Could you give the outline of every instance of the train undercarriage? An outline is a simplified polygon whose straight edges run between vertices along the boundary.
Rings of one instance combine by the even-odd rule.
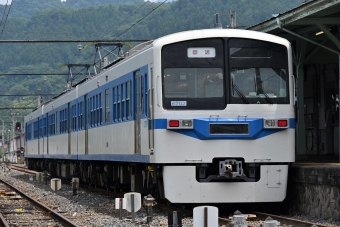
[[[157,198],[164,199],[164,192],[162,182],[162,175],[161,166],[157,165],[149,165],[138,163],[107,162],[99,161],[76,161],[66,160],[44,159],[45,160],[37,159],[33,159],[26,159],[26,163],[29,169],[41,172],[46,171],[50,174],[52,178],[56,177],[67,180],[71,180],[73,177],[77,177],[81,183],[87,184],[91,186],[98,187],[117,192],[139,192],[143,194],[151,193]]]

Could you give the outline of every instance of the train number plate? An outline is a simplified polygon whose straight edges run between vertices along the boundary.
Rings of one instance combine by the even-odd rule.
[[[187,101],[171,101],[171,106],[187,106]]]

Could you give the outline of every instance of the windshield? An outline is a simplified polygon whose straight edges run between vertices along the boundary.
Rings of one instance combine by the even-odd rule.
[[[222,69],[218,68],[169,68],[164,70],[164,96],[167,98],[200,98],[219,97],[223,97],[224,92],[223,89],[224,80],[223,77]]]
[[[231,75],[230,80],[232,97],[241,97],[242,93],[247,99],[256,98],[266,98],[266,96],[272,99],[280,97],[287,97],[286,73],[286,69],[262,68],[231,68]]]

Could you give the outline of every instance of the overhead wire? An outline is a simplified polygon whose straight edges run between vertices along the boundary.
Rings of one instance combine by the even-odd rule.
[[[6,16],[6,20],[5,21],[2,29],[0,35],[0,40],[1,38],[1,37],[5,28],[5,27],[8,17],[9,14],[12,6],[14,2],[14,0],[12,0],[11,4],[10,5],[9,9]],[[7,4],[8,2],[8,0],[7,0]]]
[[[0,28],[1,28],[3,20],[4,20],[4,18],[8,4],[8,0],[7,0],[6,5],[3,12],[2,18],[0,24]]]
[[[154,8],[148,13],[143,17],[133,24],[128,28],[114,38],[113,39],[113,40],[116,39],[125,33],[139,23],[152,13],[166,2],[168,1],[166,0],[163,1],[163,2],[156,7]],[[109,34],[113,31],[118,27],[122,25],[118,25],[108,33],[101,37],[104,37]],[[146,2],[141,6],[133,12],[133,13],[137,11],[143,7],[146,3],[149,3],[149,1]],[[120,24],[122,24],[122,22],[125,22],[128,18],[124,19]],[[80,62],[81,63],[87,60],[88,58],[89,60],[89,57]]]
[[[153,9],[147,14],[142,18],[137,21],[137,22],[133,24],[127,29],[123,32],[114,38],[115,39],[119,37],[125,33],[137,24],[139,23],[152,13],[166,2],[168,1],[166,0],[163,1],[163,2]]]
[[[139,23],[145,19],[145,18],[151,14],[166,2],[168,1],[166,0],[163,1],[163,2],[156,7],[154,8],[143,17],[137,21],[128,28],[114,38],[115,39],[119,37],[134,27]],[[104,37],[106,36],[114,31],[118,31],[123,29],[116,29],[121,26],[123,25],[121,24],[125,22],[131,17],[126,17],[124,20],[119,23],[120,24],[116,26],[107,33],[100,37]],[[148,3],[151,3],[148,1],[145,2],[132,13],[138,12],[137,11],[139,10]],[[80,63],[82,63],[92,57],[90,55],[89,57],[80,61]],[[59,71],[60,73],[60,69],[53,68],[52,71]],[[73,32],[69,33],[65,32],[64,34],[78,34]],[[29,32],[19,32],[27,34]],[[6,18],[6,22],[7,20],[9,12],[8,13]],[[36,34],[41,34],[43,33],[34,33]],[[12,31],[5,31],[8,32],[14,32]],[[163,24],[159,26],[164,26],[164,24]],[[142,29],[144,27],[142,27],[138,29]],[[33,31],[29,33],[33,33],[34,35]],[[76,53],[73,55],[76,56]],[[60,33],[58,34],[62,34],[64,33]],[[51,34],[53,33],[48,33]],[[53,34],[55,34],[54,32]],[[1,34],[0,36],[1,38]],[[61,74],[63,74],[62,72]]]
[[[101,36],[101,38],[106,36],[112,32],[113,31],[120,26],[121,26],[121,24],[128,20],[131,17],[129,16],[127,17],[116,26],[107,33],[105,35]],[[133,14],[139,10],[147,3],[149,2],[147,1],[148,2],[144,2],[142,5],[132,12],[132,14]],[[82,63],[86,61],[92,57],[90,56],[78,62],[79,63],[77,64]],[[74,56],[77,56],[76,52],[75,51]],[[94,58],[94,63],[92,64],[95,64],[95,60]]]

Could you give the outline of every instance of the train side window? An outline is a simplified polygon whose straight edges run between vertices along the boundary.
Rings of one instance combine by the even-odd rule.
[[[96,109],[97,105],[97,101],[96,96],[93,96],[93,127],[96,127],[97,123],[97,113]]]
[[[62,120],[61,118],[62,124],[62,128],[61,133],[64,133],[66,131],[65,122],[65,116],[66,118],[65,114],[65,110],[62,110],[61,114],[62,112]]]
[[[120,110],[121,110],[120,106],[121,102],[121,92],[120,85],[118,85],[117,88],[117,120],[118,122],[121,118]]]
[[[116,94],[117,90],[116,87],[113,87],[113,121],[116,122],[117,120],[117,114],[116,110],[117,106],[116,101],[117,96]]]
[[[102,105],[102,93],[99,93],[99,121],[101,126],[103,122],[103,117],[102,114],[103,116]]]
[[[84,122],[85,124],[84,119],[84,102],[81,102],[80,105],[80,119],[81,129],[85,128],[84,127]]]
[[[38,135],[38,121],[37,121],[33,123],[33,139],[36,139]]]
[[[65,132],[69,131],[68,130],[69,125],[68,124],[68,116],[67,118],[68,114],[68,111],[69,110],[65,109]]]
[[[147,118],[148,110],[147,112],[148,94],[148,87],[147,74],[145,74],[144,77],[144,90],[143,92],[145,97],[144,101],[145,99],[144,104],[144,108],[143,106],[145,115]]]
[[[30,127],[29,129],[30,125],[31,124],[27,124],[27,122],[25,128],[26,128],[26,132],[25,137],[26,135],[26,141],[30,140],[29,139],[30,131]]]
[[[75,121],[76,123],[75,118],[75,105],[72,105],[71,110],[72,115],[70,121],[71,119],[71,130],[74,131],[75,131]]]
[[[130,113],[131,115],[130,111],[131,109],[130,105],[131,101],[130,102],[131,93],[130,95],[131,90],[131,86],[130,88],[131,84],[129,80],[127,83],[126,81],[126,90],[125,88],[126,94],[125,93],[126,99],[126,118],[129,119],[130,119]]]
[[[90,117],[90,126],[93,127],[94,120],[93,117],[94,113],[93,112],[93,97],[91,97],[90,100],[90,114],[91,112]]]
[[[87,127],[86,126],[87,130],[90,125],[91,122],[90,118],[91,120],[90,105],[90,98],[88,98],[87,101],[87,123],[86,121]]]
[[[63,126],[62,121],[62,111],[59,111],[59,132],[61,135],[62,131],[62,124]]]
[[[56,118],[55,119],[56,124],[55,129],[56,129],[55,133],[58,134],[59,130],[58,126],[59,128],[58,114],[58,112],[56,112],[55,115]]]
[[[110,89],[106,89],[105,92],[105,122],[109,122],[110,120]]]
[[[51,114],[48,118],[48,133],[47,133],[50,137],[51,133],[51,127],[52,129],[51,120],[52,115]]]
[[[51,125],[51,135],[55,135],[55,122],[56,124],[55,119],[55,114],[52,114],[51,117],[51,121],[50,119]]]
[[[83,102],[79,102],[81,103],[78,103],[78,130],[84,129],[83,128]]]
[[[43,123],[42,125],[43,119],[40,119],[39,122],[39,131],[40,129],[39,134],[39,138],[42,138],[43,136],[42,131],[43,133]]]
[[[47,117],[44,117],[44,121],[43,119],[44,123],[43,130],[43,135],[44,137],[47,136],[47,126],[48,122],[47,121]]]
[[[140,76],[140,87],[141,85],[140,92],[141,90],[140,99],[141,100],[140,107],[140,113],[144,113],[144,76],[142,73]]]
[[[125,83],[123,83],[122,85],[121,83],[122,102],[121,107],[122,105],[122,120],[126,119],[125,108],[125,89],[124,87]]]

